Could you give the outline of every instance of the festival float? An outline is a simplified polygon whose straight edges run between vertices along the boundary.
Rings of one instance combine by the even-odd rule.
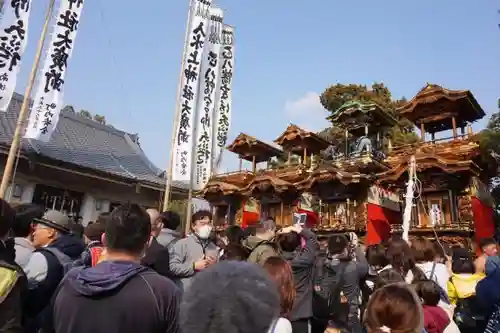
[[[328,119],[340,125],[346,136],[342,143],[328,141],[316,134],[291,123],[272,145],[242,132],[226,149],[240,157],[240,171],[213,176],[198,194],[211,203],[215,210],[216,221],[249,226],[262,218],[273,217],[281,227],[292,224],[296,215],[305,215],[306,223],[320,235],[352,231],[362,235],[368,245],[386,241],[392,234],[402,232],[402,223],[407,189],[410,159],[415,161],[409,230],[410,238],[416,235],[438,237],[444,243],[471,246],[470,240],[492,237],[494,233],[493,201],[485,184],[497,165],[480,154],[480,148],[470,125],[486,115],[470,92],[449,90],[436,85],[427,85],[411,100],[396,111],[412,122],[420,131],[420,140],[413,144],[394,146],[388,133],[399,121],[376,104],[350,100],[339,108]],[[277,157],[288,160],[282,165],[258,169],[258,164]],[[250,171],[242,169],[243,160],[253,163]],[[452,130],[452,137],[444,138],[439,132]]]

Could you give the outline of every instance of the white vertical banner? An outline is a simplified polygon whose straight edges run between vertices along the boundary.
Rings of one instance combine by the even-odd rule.
[[[65,76],[69,60],[72,54],[84,4],[84,0],[61,0],[59,9],[55,18],[55,23],[43,68],[41,74],[38,79],[38,85],[25,134],[25,138],[37,139],[46,142],[50,140],[51,136],[57,125],[63,101],[63,91],[65,80]]]
[[[28,31],[29,15],[31,7],[31,0],[9,0],[4,2],[4,11],[0,23],[0,112],[6,112],[12,98],[16,86],[18,73],[19,73],[21,62],[28,39]]]
[[[221,62],[220,67],[220,88],[218,92],[215,117],[214,136],[215,138],[212,149],[214,162],[214,167],[218,166],[222,157],[222,152],[226,145],[227,141],[227,137],[230,125],[232,106],[232,83],[233,75],[234,53],[234,28],[228,25],[224,25],[223,32],[223,45],[220,58]]]
[[[211,8],[210,13],[210,17],[208,41],[205,45],[205,49],[202,57],[199,87],[199,95],[196,114],[194,170],[192,186],[192,190],[201,190],[208,181],[212,170],[212,156],[214,117],[216,98],[216,93],[219,88],[220,68],[220,54],[222,47],[223,11],[218,8]]]
[[[183,74],[180,83],[180,105],[176,105],[180,110],[180,118],[177,122],[177,127],[174,129],[176,134],[172,166],[172,181],[190,182],[193,172],[192,168],[195,130],[195,123],[198,100],[198,94],[201,68],[201,64],[205,42],[207,38],[211,3],[211,0],[191,0],[190,13],[188,21],[188,28],[187,39],[185,42],[185,54],[183,66]]]

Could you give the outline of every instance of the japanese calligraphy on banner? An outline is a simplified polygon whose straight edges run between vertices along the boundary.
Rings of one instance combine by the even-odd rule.
[[[14,92],[16,86],[17,78],[20,69],[21,59],[27,44],[29,16],[31,5],[31,0],[10,0],[5,2],[3,16],[0,22],[0,111],[6,112]]]
[[[207,37],[211,4],[211,0],[191,0],[190,13],[188,21],[188,28],[187,39],[185,42],[185,57],[183,67],[183,73],[180,84],[180,105],[177,106],[180,110],[176,131],[175,146],[173,153],[172,172],[173,181],[190,182],[193,173],[192,164],[194,144],[193,136],[194,136],[195,111],[197,110],[201,65],[205,41]]]
[[[26,138],[37,139],[46,142],[50,140],[51,136],[57,125],[62,104],[64,80],[68,63],[74,48],[75,40],[81,17],[84,0],[61,0],[60,6],[55,19],[55,23],[43,69],[39,79],[38,85],[25,135]]]
[[[196,122],[194,175],[192,185],[192,190],[201,190],[208,181],[211,174],[212,166],[213,125],[216,97],[216,93],[219,88],[220,66],[220,61],[219,56],[222,44],[223,12],[220,8],[211,8],[210,12],[210,16],[208,41],[205,45],[205,49],[201,61],[201,69],[199,87],[199,95],[196,114],[197,115]]]
[[[221,55],[221,66],[220,88],[218,92],[215,119],[215,138],[212,151],[214,160],[216,161],[214,165],[219,165],[223,150],[227,142],[227,137],[230,125],[231,110],[232,104],[232,85],[234,56],[234,28],[228,25],[224,25],[223,32],[223,45]]]

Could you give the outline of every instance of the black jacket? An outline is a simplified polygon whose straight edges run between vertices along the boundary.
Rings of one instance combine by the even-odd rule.
[[[104,261],[93,267],[85,268],[75,268],[70,271],[61,283],[53,300],[52,310],[42,332],[69,333],[135,333],[139,332],[158,333],[179,333],[178,315],[180,296],[180,290],[168,279],[161,276],[149,268],[132,262],[120,261]]]
[[[324,259],[321,269],[324,273],[320,274],[316,274],[317,281],[314,282],[315,286],[320,286],[328,289],[332,284],[336,282],[338,277],[342,270],[344,271],[343,282],[344,280],[341,290],[347,298],[350,305],[349,320],[350,329],[355,333],[361,332],[358,313],[361,305],[361,292],[360,283],[367,276],[369,267],[364,254],[359,246],[356,250],[356,260],[352,260],[350,256],[344,256],[342,255]]]
[[[49,304],[54,293],[65,274],[65,269],[64,265],[69,265],[79,257],[84,249],[83,241],[71,235],[65,235],[60,237],[47,247],[36,250],[34,253],[41,253],[47,263],[47,273],[45,279],[35,285],[30,284],[30,288],[28,295],[27,305],[25,314],[27,319],[26,332],[31,333],[37,332],[43,320],[44,312]]]
[[[154,237],[145,255],[141,261],[141,264],[154,270],[159,274],[166,277],[172,277],[171,272],[169,266],[169,251],[167,247],[162,246]]]
[[[23,332],[23,309],[27,288],[27,281],[22,268],[15,263],[15,256],[14,243],[7,245],[0,241],[0,282],[1,286],[0,293],[0,332],[19,333]]]
[[[291,253],[287,252],[283,252],[283,257],[290,262],[295,283],[296,291],[296,299],[290,317],[292,321],[303,319],[307,319],[312,317],[312,296],[314,271],[318,246],[315,233],[307,229],[303,229],[300,235],[305,239],[306,243],[305,247],[298,251]]]

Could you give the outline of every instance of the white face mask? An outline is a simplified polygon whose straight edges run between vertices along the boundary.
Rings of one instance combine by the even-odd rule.
[[[208,225],[205,225],[201,227],[196,232],[198,236],[202,239],[208,239],[212,230],[212,227]]]

